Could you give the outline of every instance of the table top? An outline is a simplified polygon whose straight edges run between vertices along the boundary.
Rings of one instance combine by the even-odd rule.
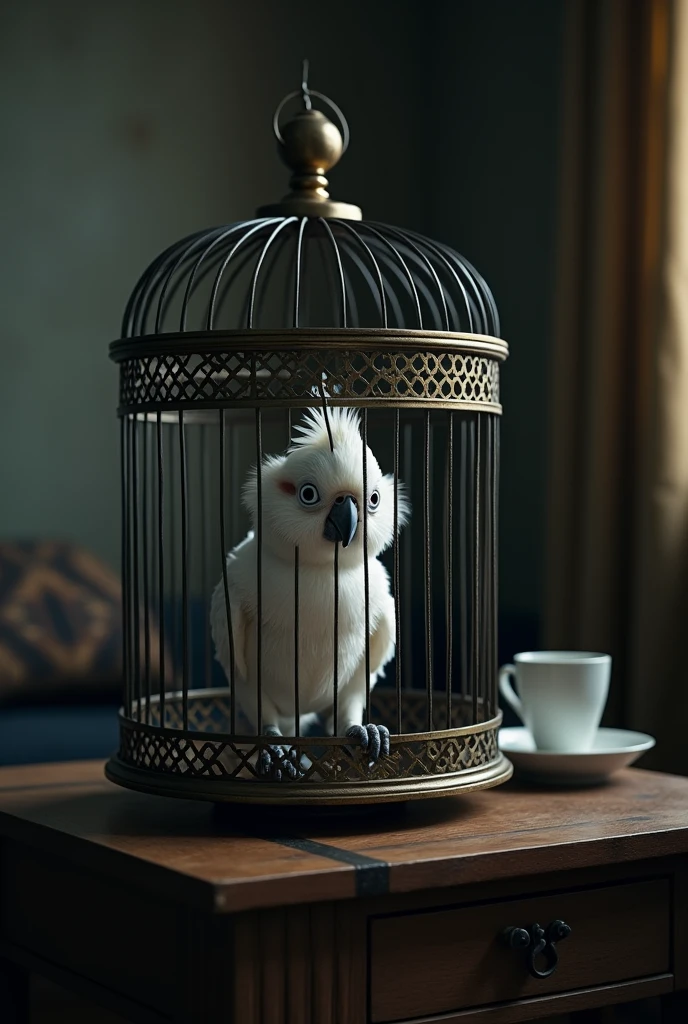
[[[402,893],[628,862],[688,853],[688,779],[635,769],[624,770],[603,787],[575,790],[526,788],[512,782],[493,790],[406,805],[390,805],[360,812],[322,808],[300,816],[292,809],[223,807],[128,792],[105,780],[101,761],[0,768],[0,834],[79,865],[143,885],[172,899],[218,913],[384,893]]]

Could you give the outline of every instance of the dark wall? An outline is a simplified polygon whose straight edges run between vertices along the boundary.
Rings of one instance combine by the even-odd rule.
[[[107,359],[107,343],[117,336],[128,295],[147,264],[173,241],[205,226],[253,217],[257,206],[277,200],[287,191],[289,172],[279,161],[271,127],[274,108],[283,95],[299,86],[302,56],[311,57],[311,86],[332,96],[345,110],[353,128],[351,150],[332,176],[333,194],[360,203],[369,217],[417,224],[421,199],[416,183],[416,126],[419,122],[419,6],[412,0],[354,0],[309,11],[282,0],[155,0],[96,3],[90,0],[12,0],[0,5],[0,186],[3,198],[0,356],[0,539],[63,537],[86,545],[114,566],[119,566],[119,470],[116,367]]]
[[[502,478],[502,609],[536,617],[541,594],[547,361],[553,258],[559,77],[564,0],[357,0],[303,15],[279,0],[170,2],[94,4],[84,0],[13,0],[0,10],[2,186],[10,201],[3,224],[6,259],[0,289],[3,312],[3,370],[0,376],[0,537],[62,535],[86,544],[117,566],[119,506],[115,368],[107,360],[106,343],[116,335],[126,295],[149,260],[172,240],[210,223],[252,216],[256,207],[285,193],[288,174],[277,159],[269,125],[276,101],[298,83],[301,56],[311,57],[311,84],[340,102],[352,124],[351,150],[331,175],[334,196],[362,204],[366,217],[416,228],[452,244],[477,265],[494,289],[512,354],[503,374],[504,420]]]
[[[457,248],[480,269],[494,292],[502,320],[502,335],[510,344],[510,357],[503,370],[503,405],[501,503],[501,603],[503,619],[531,621],[538,617],[541,602],[545,516],[547,378],[553,285],[557,194],[560,85],[564,0],[440,0],[433,5],[426,24],[426,85],[428,100],[424,116],[428,154],[423,181],[426,231]]]

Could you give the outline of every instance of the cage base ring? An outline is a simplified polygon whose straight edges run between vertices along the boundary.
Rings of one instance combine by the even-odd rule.
[[[130,789],[155,795],[222,803],[287,805],[291,806],[342,805],[358,805],[399,802],[456,795],[495,787],[509,780],[513,772],[513,766],[501,752],[497,758],[485,765],[448,775],[409,780],[402,779],[337,785],[292,786],[288,784],[266,782],[256,783],[235,780],[190,778],[132,767],[114,755],[106,765],[105,774],[110,781]]]

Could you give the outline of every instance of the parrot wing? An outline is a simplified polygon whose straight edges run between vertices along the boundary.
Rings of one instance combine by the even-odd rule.
[[[379,675],[384,676],[384,666],[393,658],[395,649],[395,634],[396,626],[394,598],[387,592],[382,602],[381,614],[377,622],[375,629],[371,634],[370,645],[370,672],[371,678]]]

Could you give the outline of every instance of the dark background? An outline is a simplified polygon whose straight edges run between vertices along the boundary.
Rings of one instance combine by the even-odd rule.
[[[287,174],[274,153],[271,112],[284,93],[298,87],[301,57],[310,56],[312,87],[329,94],[344,108],[352,127],[352,147],[331,178],[333,196],[361,204],[367,217],[413,228],[453,245],[478,267],[494,290],[511,356],[504,370],[501,517],[501,613],[517,647],[536,641],[542,593],[548,360],[555,240],[559,101],[564,0],[384,0],[310,7],[273,0],[242,4],[222,0],[16,1],[0,9],[0,190],[3,198],[0,363],[0,540],[56,536],[81,542],[116,568],[119,562],[119,486],[116,408],[117,373],[106,356],[128,294],[143,267],[165,246],[193,229],[251,216],[257,206],[285,194]]]

